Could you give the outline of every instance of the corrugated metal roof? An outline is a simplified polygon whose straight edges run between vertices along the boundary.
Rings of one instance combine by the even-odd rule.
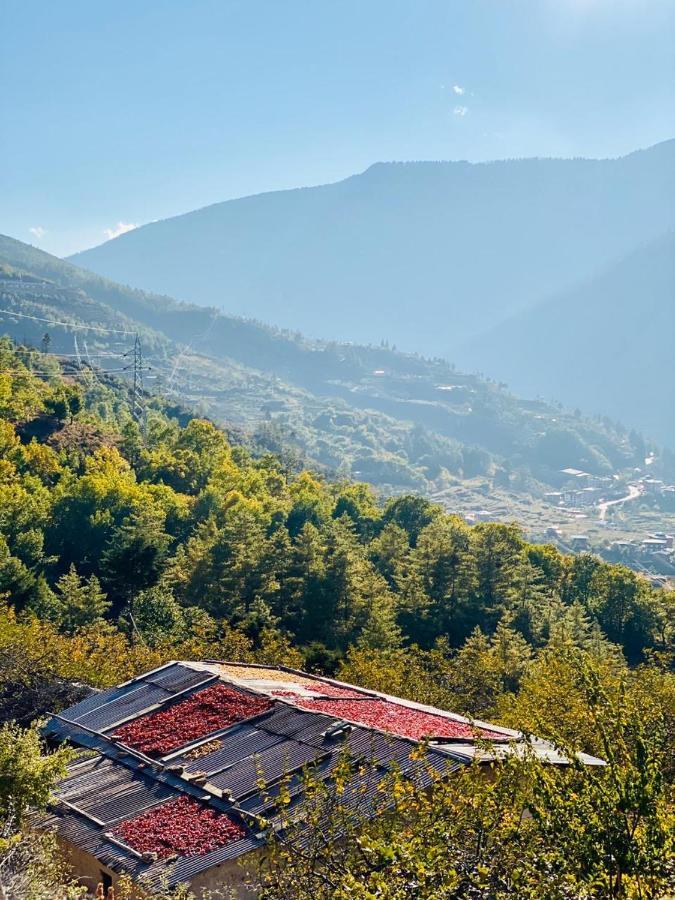
[[[168,699],[172,696],[172,692],[155,685],[144,682],[140,682],[124,695],[115,698],[78,718],[79,723],[98,731],[103,731],[112,727],[127,718],[144,712],[158,703]]]
[[[268,784],[282,777],[290,772],[315,760],[320,756],[320,751],[313,747],[288,740],[276,744],[263,752],[250,756],[210,779],[211,783],[217,787],[231,792],[236,800],[255,790],[261,782]]]
[[[286,737],[292,737],[298,734],[301,730],[317,723],[317,715],[296,709],[289,705],[277,704],[268,715],[260,718],[256,723],[257,727],[263,728],[268,731]],[[330,724],[330,717],[325,717],[321,720],[325,722],[327,728]]]
[[[158,686],[172,693],[180,692],[188,688],[193,687],[202,682],[207,678],[209,673],[191,668],[177,663],[169,667],[147,676],[144,681]]]
[[[149,776],[128,768],[109,759],[104,759],[92,765],[86,772],[81,773],[76,771],[58,785],[55,795],[69,802],[88,815],[100,820],[107,824],[126,817],[176,795],[176,792]]]
[[[75,721],[85,714],[116,698],[121,696],[133,689],[132,685],[121,687],[115,687],[102,691],[98,691],[68,709],[68,716],[71,720]]]
[[[186,882],[196,875],[210,868],[236,858],[262,845],[264,841],[254,835],[249,836],[206,854],[196,857],[183,857],[176,861],[172,868],[169,882],[171,886]]]
[[[269,696],[269,688],[286,680],[331,685],[336,689],[351,686],[282,668],[225,667],[213,662],[188,664],[173,662],[117,687],[95,694],[50,720],[44,730],[50,735],[96,752],[96,757],[78,756],[57,788],[57,795],[70,806],[56,806],[41,824],[57,828],[62,837],[90,853],[114,870],[149,879],[158,885],[164,879],[171,886],[258,847],[263,840],[253,834],[206,854],[148,863],[104,837],[107,829],[177,795],[185,794],[250,823],[245,814],[274,816],[280,779],[291,796],[290,811],[301,815],[304,798],[303,769],[310,765],[317,776],[328,781],[344,750],[366,770],[355,771],[339,800],[347,814],[368,816],[388,802],[378,787],[383,777],[394,766],[422,787],[467,762],[478,752],[483,760],[508,752],[508,745],[495,744],[484,750],[469,740],[432,744],[420,759],[414,740],[386,732],[376,724],[347,724],[339,716],[341,700],[312,704],[290,697],[275,701],[270,711],[209,735],[205,754],[200,756],[199,741],[184,745],[162,762],[131,753],[112,738],[113,729],[123,720],[135,720],[156,704],[194,694],[207,679],[233,677],[232,668],[241,676],[249,676],[251,692]],[[468,719],[373,692],[360,692],[366,695],[365,708],[398,704],[423,713],[444,716],[446,722],[468,724]],[[538,755],[552,762],[566,762],[547,742],[536,741],[533,745]],[[493,734],[523,740],[519,733],[495,727]],[[583,760],[595,765],[603,762],[589,757]],[[482,721],[478,726],[493,729]]]
[[[283,741],[282,737],[259,729],[252,725],[243,725],[219,739],[220,746],[210,754],[193,759],[187,759],[179,757],[171,760],[171,764],[181,764],[185,766],[186,771],[203,771],[210,775],[220,771],[238,762],[255,753],[259,753]]]

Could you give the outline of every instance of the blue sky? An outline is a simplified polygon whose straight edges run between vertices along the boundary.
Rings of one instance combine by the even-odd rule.
[[[380,160],[441,159],[481,160],[519,156],[616,156],[675,136],[675,3],[671,0],[240,0],[1,0],[0,230],[62,256],[101,242],[121,227],[162,218],[231,197],[340,179]]]

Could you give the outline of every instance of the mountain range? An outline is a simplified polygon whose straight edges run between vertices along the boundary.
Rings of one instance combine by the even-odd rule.
[[[616,159],[527,159],[475,164],[463,162],[381,163],[337,184],[244,197],[144,226],[72,258],[75,263],[118,281],[324,338],[398,346],[404,350],[454,359],[467,371],[482,371],[530,396],[540,395],[624,421],[675,447],[675,420],[664,412],[675,387],[672,363],[663,358],[666,335],[671,335],[675,285],[672,266],[675,219],[675,139]]]
[[[256,318],[315,337],[369,343],[385,339],[406,350],[448,356],[467,339],[511,315],[575,285],[644,243],[675,227],[675,206],[669,186],[675,187],[675,140],[617,159],[528,159],[488,163],[438,162],[376,164],[361,174],[324,186],[263,194],[216,204],[190,213],[148,224],[71,258],[72,262],[117,281],[201,304],[212,304],[231,314]]]

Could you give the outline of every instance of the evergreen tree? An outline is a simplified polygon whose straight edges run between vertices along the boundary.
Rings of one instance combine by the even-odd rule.
[[[93,575],[86,579],[81,579],[76,570],[75,566],[71,564],[69,571],[58,579],[56,586],[56,594],[58,605],[59,624],[66,633],[72,633],[78,628],[91,624],[103,618],[110,607],[110,603],[101,589],[98,579]]]

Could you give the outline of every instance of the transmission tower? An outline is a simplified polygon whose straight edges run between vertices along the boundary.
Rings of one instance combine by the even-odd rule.
[[[132,407],[132,415],[141,428],[141,430],[145,430],[145,423],[144,406],[142,401],[143,391],[143,371],[149,371],[151,367],[143,365],[142,348],[140,338],[136,333],[132,350],[126,352],[124,356],[132,355],[132,362],[124,368],[133,370]]]
[[[133,402],[132,407],[134,417],[140,422],[142,415],[141,393],[143,387],[142,382],[142,349],[139,337],[137,333],[135,336],[133,352]]]

